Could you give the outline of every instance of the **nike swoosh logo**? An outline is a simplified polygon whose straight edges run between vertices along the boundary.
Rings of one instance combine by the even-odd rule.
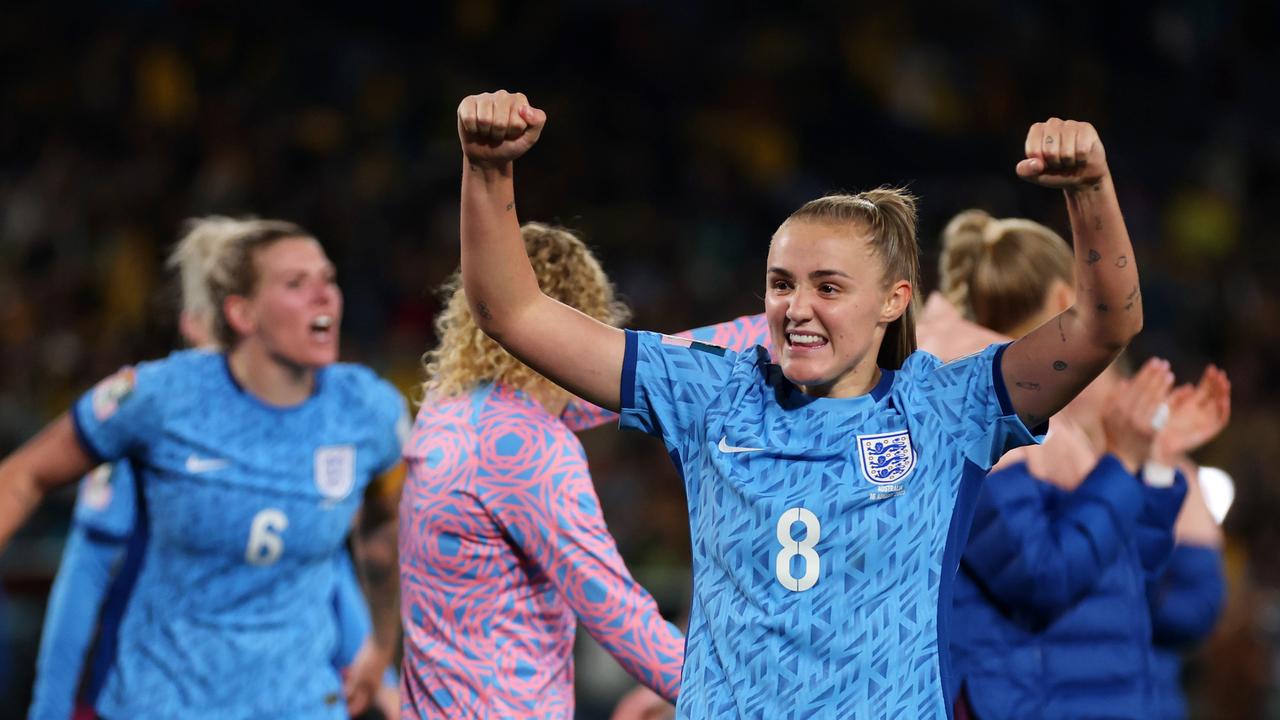
[[[185,463],[185,467],[188,472],[195,474],[209,472],[225,468],[229,463],[227,460],[218,458],[202,458],[193,454],[188,457]]]
[[[716,448],[723,453],[737,453],[761,451],[765,448],[743,447],[732,446],[727,443],[727,436],[722,436]]]

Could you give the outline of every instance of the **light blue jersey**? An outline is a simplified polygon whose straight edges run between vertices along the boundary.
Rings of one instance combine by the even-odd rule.
[[[104,718],[346,718],[339,677],[331,662],[338,638],[332,601],[339,554],[368,481],[397,463],[407,422],[405,403],[397,391],[364,367],[336,364],[317,372],[315,393],[304,403],[288,408],[269,407],[237,386],[222,354],[186,350],[115,374],[81,397],[72,414],[82,442],[91,455],[106,461],[129,457],[140,486],[138,516],[147,538],[140,573],[121,622],[116,660],[96,707]]]
[[[77,706],[86,661],[90,668],[79,700],[90,704],[97,696],[115,655],[119,621],[136,576],[144,544],[135,532],[136,487],[132,470],[127,461],[100,465],[81,480],[73,515],[73,522],[47,604],[37,660],[28,720],[67,720]],[[94,648],[91,659],[87,650]]]
[[[681,718],[947,718],[951,711],[943,680],[950,591],[981,477],[1006,450],[1036,440],[1011,410],[998,365],[1003,345],[945,365],[929,354],[915,352],[899,371],[885,371],[871,394],[846,399],[811,399],[786,380],[761,347],[743,355],[688,340],[628,331],[621,388],[622,425],[662,437],[686,483],[693,549],[694,592],[679,706]]]

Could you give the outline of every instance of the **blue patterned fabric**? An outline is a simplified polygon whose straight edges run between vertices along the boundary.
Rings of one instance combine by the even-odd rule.
[[[363,367],[336,364],[319,372],[313,397],[295,407],[268,407],[236,385],[222,354],[186,350],[121,372],[86,393],[74,407],[73,418],[86,451],[104,461],[129,457],[142,490],[139,516],[147,528],[142,568],[121,622],[117,662],[97,703],[100,714],[113,718],[245,718],[254,717],[345,718],[339,678],[331,663],[338,641],[332,599],[344,541],[368,481],[398,462],[401,432],[407,425],[406,405],[397,391]]]
[[[1008,406],[998,364],[1003,345],[946,365],[926,353],[914,353],[899,371],[885,371],[872,393],[845,399],[809,398],[784,379],[762,347],[740,355],[710,345],[649,333],[628,332],[621,389],[622,425],[661,437],[686,484],[693,546],[694,594],[678,712],[681,718],[946,718],[951,704],[944,690],[946,610],[972,490],[992,463],[1009,448],[1036,441]]]

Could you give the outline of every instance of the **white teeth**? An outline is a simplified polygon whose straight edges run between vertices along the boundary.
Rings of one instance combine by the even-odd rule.
[[[789,339],[792,344],[811,345],[822,343],[825,340],[821,336],[805,334],[789,334]]]
[[[327,330],[333,325],[333,318],[328,315],[320,315],[313,319],[311,326],[312,330]]]

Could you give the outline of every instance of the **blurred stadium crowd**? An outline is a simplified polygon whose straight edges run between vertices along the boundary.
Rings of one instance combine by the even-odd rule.
[[[1190,668],[1193,709],[1205,718],[1280,716],[1280,415],[1280,293],[1280,100],[1271,84],[1280,64],[1280,8],[1261,4],[1165,2],[1124,9],[1105,3],[1044,4],[983,0],[952,9],[886,3],[862,7],[817,3],[757,10],[676,2],[537,3],[460,0],[407,10],[242,8],[234,12],[201,2],[11,5],[0,12],[0,449],[7,454],[95,381],[127,362],[163,355],[176,343],[172,287],[161,262],[184,217],[215,212],[288,218],[316,232],[337,264],[347,303],[343,356],[375,366],[413,397],[438,300],[432,291],[456,267],[459,154],[452,110],[469,91],[517,86],[548,112],[555,129],[520,167],[521,219],[559,222],[583,230],[635,311],[634,326],[673,331],[757,312],[767,237],[792,208],[824,191],[904,183],[923,198],[921,228],[930,288],[942,222],[967,206],[1038,219],[1070,237],[1059,197],[1020,187],[1012,172],[1028,122],[1052,115],[1088,119],[1101,129],[1142,268],[1147,327],[1130,350],[1136,360],[1159,353],[1189,382],[1212,360],[1228,371],[1235,389],[1233,425],[1198,459],[1232,474],[1238,495],[1226,522],[1230,599],[1217,633]],[[687,598],[688,535],[680,486],[657,444],[604,429],[584,437],[611,529],[638,578],[678,617]],[[8,618],[1,717],[21,717],[28,693],[40,617],[73,497],[69,490],[42,511],[1,559]],[[580,716],[602,713],[627,682],[582,662]]]

